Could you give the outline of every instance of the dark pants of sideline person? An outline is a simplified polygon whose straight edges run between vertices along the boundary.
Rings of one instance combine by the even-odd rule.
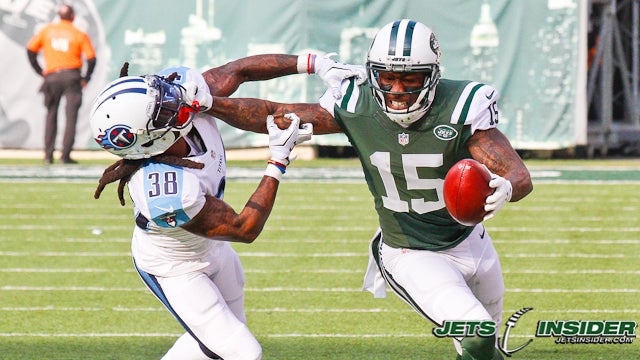
[[[49,74],[45,78],[41,90],[44,95],[44,103],[47,110],[44,138],[45,163],[52,163],[58,124],[58,111],[62,96],[64,95],[66,100],[65,112],[66,120],[60,160],[64,163],[71,163],[75,162],[69,157],[75,141],[76,127],[79,109],[82,103],[82,91],[80,69],[71,69],[69,70],[64,70]]]

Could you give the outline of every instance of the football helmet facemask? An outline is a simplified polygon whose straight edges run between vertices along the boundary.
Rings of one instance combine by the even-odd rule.
[[[184,99],[184,87],[156,74],[143,76],[125,76],[113,81],[105,87],[95,100],[90,113],[90,125],[96,142],[104,149],[123,158],[132,160],[146,158],[163,153],[181,137],[185,135],[191,130],[194,117],[201,110],[197,100],[189,105]]]
[[[435,96],[435,92],[440,76],[440,48],[438,40],[430,28],[419,22],[407,19],[401,19],[385,25],[376,35],[368,52],[366,65],[369,81],[374,97],[378,104],[390,119],[406,127],[423,117],[430,107]],[[404,92],[392,92],[389,86],[381,86],[379,82],[379,71],[424,73],[425,77],[423,85],[416,89],[408,89]],[[416,100],[405,109],[393,109],[386,106],[385,94],[402,95],[409,94],[418,96]]]

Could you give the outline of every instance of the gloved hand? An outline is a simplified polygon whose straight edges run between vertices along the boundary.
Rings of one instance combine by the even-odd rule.
[[[196,83],[194,82],[186,82],[180,85],[184,88],[183,96],[183,100],[188,104],[192,106],[194,101],[198,102],[200,106],[200,111],[205,111],[211,107],[213,102],[213,98],[208,91],[200,91]]]
[[[367,75],[364,67],[359,65],[351,65],[339,63],[330,58],[338,54],[334,53],[328,53],[322,57],[316,56],[314,66],[315,72],[328,86],[331,91],[334,98],[338,99],[342,96],[340,87],[343,80],[348,78],[355,77],[356,84],[360,85],[367,80]]]
[[[283,116],[292,121],[287,129],[280,129],[274,120],[272,115],[267,116],[267,128],[269,135],[269,146],[271,159],[287,167],[296,158],[290,156],[295,145],[311,139],[312,133],[312,124],[304,124],[300,129],[300,118],[294,113],[288,113]]]
[[[489,212],[484,216],[483,220],[487,220],[493,218],[498,211],[508,202],[510,201],[512,194],[512,185],[510,181],[496,174],[491,173],[491,179],[488,187],[495,188],[494,193],[486,198],[484,209]]]

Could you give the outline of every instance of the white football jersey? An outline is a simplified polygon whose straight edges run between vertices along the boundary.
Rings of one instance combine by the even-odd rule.
[[[174,276],[201,269],[210,264],[207,255],[211,249],[221,243],[191,233],[179,227],[196,216],[205,204],[205,194],[222,199],[225,185],[226,167],[225,149],[215,119],[207,114],[198,114],[194,120],[192,131],[185,138],[189,144],[192,152],[187,159],[204,164],[204,169],[194,169],[178,167],[157,162],[151,159],[132,176],[128,184],[129,192],[134,204],[134,214],[136,222],[132,242],[132,253],[138,267],[146,272],[161,276]]]

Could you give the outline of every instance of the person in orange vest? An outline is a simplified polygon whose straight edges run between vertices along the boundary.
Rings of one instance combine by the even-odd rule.
[[[63,94],[66,99],[66,123],[63,140],[60,161],[65,164],[73,164],[78,162],[69,157],[75,141],[76,127],[79,109],[82,103],[82,91],[90,79],[96,64],[96,54],[89,36],[72,24],[76,14],[70,5],[64,4],[57,10],[61,21],[48,24],[31,38],[26,47],[30,64],[37,73],[45,79],[40,90],[44,96],[44,103],[47,110],[44,139],[45,164],[52,164],[57,132],[57,124],[59,104]],[[38,62],[38,53],[42,50],[45,65],[44,70]],[[87,65],[86,74],[82,77],[81,72],[83,62],[83,55]]]

